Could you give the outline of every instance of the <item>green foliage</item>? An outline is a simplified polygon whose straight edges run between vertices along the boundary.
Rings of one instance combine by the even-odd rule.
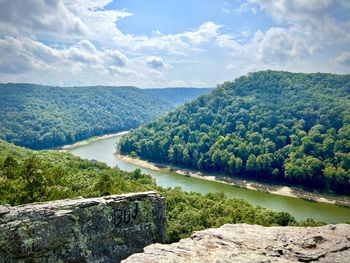
[[[113,167],[113,169],[102,163],[83,160],[70,154],[53,151],[43,151],[37,152],[14,146],[0,141],[0,204],[8,204],[15,205],[39,201],[45,201],[80,196],[89,197],[129,192],[145,191],[157,188],[155,182],[150,176],[142,174],[138,171],[132,173],[128,173]]]
[[[0,139],[33,149],[41,149],[50,148],[72,143],[92,137],[131,129],[151,120],[172,108],[176,105],[192,99],[210,91],[210,89],[190,89],[186,92],[182,89],[152,89],[144,90],[133,87],[105,87],[101,86],[83,87],[55,87],[26,84],[13,84],[0,84],[0,116]]]
[[[254,207],[245,201],[236,199],[229,199],[222,193],[212,193],[204,195],[192,192],[190,193],[183,192],[180,188],[174,188],[161,193],[166,197],[168,229],[168,242],[174,242],[182,238],[188,237],[192,232],[213,227],[219,227],[226,223],[241,223],[258,224],[266,226],[279,225],[283,226],[292,225],[298,225],[297,221],[289,214],[285,212],[273,212],[267,209],[259,207]]]
[[[54,151],[34,151],[19,147],[0,141],[0,205],[6,204],[17,205],[32,202],[71,198],[80,196],[87,197],[94,197],[112,194],[155,190],[165,197],[167,214],[167,242],[174,242],[184,237],[188,237],[193,231],[213,227],[218,227],[226,223],[241,223],[260,224],[265,226],[276,225],[299,225],[292,216],[284,212],[273,212],[267,209],[253,206],[242,200],[230,199],[221,193],[204,195],[197,193],[186,193],[179,188],[171,189],[165,189],[157,186],[151,176],[142,174],[140,168],[130,173],[115,168],[111,168],[104,164],[99,162],[83,160],[70,154]],[[315,225],[320,223],[310,220],[307,225]]]
[[[227,175],[291,183],[312,188],[323,189],[350,195],[350,75],[317,74],[308,74],[268,71],[262,71],[238,78],[233,82],[224,83],[208,95],[202,96],[155,121],[138,128],[122,138],[120,145],[121,152],[137,154],[141,158],[203,170],[218,171]]]
[[[25,84],[0,84],[0,116],[0,139],[34,149],[49,148],[71,143],[95,136],[126,130],[137,127],[141,124],[147,122],[171,108],[171,105],[164,101],[158,100],[142,90],[132,87],[103,87],[99,86],[89,87],[54,87]]]
[[[321,226],[325,224],[326,223],[320,222],[318,222],[313,219],[306,219],[308,220],[300,221],[298,225],[304,227],[310,227]]]

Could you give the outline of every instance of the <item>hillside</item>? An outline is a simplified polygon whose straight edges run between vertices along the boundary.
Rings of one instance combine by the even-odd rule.
[[[191,100],[206,92],[210,89],[164,89],[145,90],[133,87],[112,87],[102,86],[80,87],[58,87],[27,84],[13,84],[0,84],[0,113],[2,117],[0,121],[0,139],[34,149],[50,148],[72,143],[95,136],[127,130],[137,127],[172,109],[177,105]]]
[[[148,191],[153,190],[157,191],[166,198],[167,228],[167,241],[172,242],[188,236],[195,230],[199,230],[211,227],[218,227],[225,223],[244,223],[259,224],[267,226],[272,225],[319,225],[316,221],[310,220],[299,223],[290,215],[284,212],[276,212],[260,207],[254,207],[243,200],[229,199],[220,193],[203,195],[198,193],[187,193],[178,188],[170,189],[165,189],[157,186],[151,176],[142,174],[138,168],[132,173],[122,171],[117,168],[110,168],[106,164],[94,161],[83,160],[70,154],[56,151],[35,151],[15,146],[0,140],[0,205],[8,204],[13,205],[78,197],[95,197],[113,194]]]
[[[203,95],[207,94],[213,90],[212,88],[183,88],[179,87],[177,88],[172,88],[150,89],[144,89],[144,91],[156,98],[160,100],[164,101],[174,106],[177,106],[193,100],[202,95]]]
[[[308,74],[268,71],[261,71],[238,78],[233,82],[226,82],[212,92],[176,109],[160,119],[135,130],[123,138],[120,144],[121,152],[138,156],[142,158],[160,162],[168,162],[178,165],[203,170],[218,171],[230,176],[236,176],[297,184],[306,187],[330,190],[340,193],[350,194],[350,75]]]

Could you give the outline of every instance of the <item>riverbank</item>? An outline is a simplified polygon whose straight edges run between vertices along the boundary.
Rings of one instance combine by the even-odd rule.
[[[102,136],[96,136],[89,139],[77,142],[73,144],[67,145],[64,146],[59,149],[59,151],[66,152],[67,150],[83,146],[83,145],[87,145],[95,141],[103,140],[105,139],[122,136],[128,133],[130,131],[124,131],[120,132],[111,134],[107,134]]]
[[[137,165],[124,161],[116,156],[115,157],[116,145],[120,139],[119,135],[115,137],[96,141],[67,151],[83,159],[92,160],[106,163],[109,167],[114,167],[118,166],[121,169],[132,173],[135,169],[140,168],[143,173],[151,175],[156,181],[157,185],[167,188],[181,187],[184,191],[191,192],[197,192],[202,194],[222,192],[229,198],[243,199],[252,205],[264,207],[276,211],[284,211],[289,213],[294,216],[297,220],[306,220],[309,218],[329,223],[341,223],[348,222],[350,217],[350,208],[345,207],[323,202],[310,202],[301,198],[296,198],[280,195],[267,193],[263,190],[259,191],[248,189],[245,187],[239,187],[233,186],[228,183],[223,183],[215,181],[204,180],[192,177],[187,174],[183,175],[174,172],[169,169],[154,165],[153,170],[142,167],[146,163],[141,163]]]
[[[334,204],[346,207],[350,207],[350,197],[344,196],[338,196],[329,194],[321,193],[315,191],[311,192],[305,190],[298,187],[274,184],[243,179],[235,177],[229,177],[214,173],[207,172],[205,173],[199,171],[172,165],[167,165],[160,163],[151,162],[135,158],[128,155],[123,155],[119,153],[115,153],[115,156],[125,162],[129,163],[152,170],[157,171],[165,169],[182,175],[209,181],[213,181],[253,190],[278,195],[296,198],[299,198],[310,201]]]

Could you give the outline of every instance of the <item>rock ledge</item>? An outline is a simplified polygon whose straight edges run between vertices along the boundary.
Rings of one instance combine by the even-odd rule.
[[[124,263],[155,262],[224,262],[258,262],[262,263],[273,262],[322,262],[343,263],[350,262],[350,225],[343,224],[322,226],[323,227],[265,227],[256,225],[240,224],[227,224],[217,229],[209,229],[202,231],[195,232],[191,238],[184,239],[179,242],[168,245],[154,244],[149,246],[144,249],[144,253],[135,254],[123,261]]]
[[[134,253],[141,252],[144,246],[157,242],[165,242],[165,208],[163,198],[154,192],[146,192],[121,195],[116,195],[99,198],[87,198],[71,199],[40,203],[36,203],[12,207],[8,206],[0,206],[0,262],[117,262]]]

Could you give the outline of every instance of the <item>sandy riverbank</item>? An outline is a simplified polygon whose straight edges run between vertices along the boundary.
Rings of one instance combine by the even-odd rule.
[[[123,155],[116,153],[116,157],[126,162],[134,164],[138,166],[152,170],[158,171],[162,169],[167,169],[171,171],[182,175],[196,178],[209,181],[213,181],[231,185],[249,189],[257,191],[266,192],[273,194],[296,198],[299,198],[311,201],[321,202],[326,203],[335,204],[347,207],[350,207],[350,197],[344,196],[337,196],[329,194],[325,194],[317,192],[309,192],[297,187],[291,186],[269,184],[267,183],[241,179],[242,178],[235,178],[227,177],[222,175],[211,173],[205,173],[194,170],[182,168],[176,166],[160,164],[138,159],[132,157],[127,155]]]
[[[59,151],[66,151],[70,149],[78,147],[89,144],[89,143],[100,140],[121,136],[128,133],[128,131],[124,131],[120,132],[111,134],[107,134],[102,136],[93,137],[89,139],[81,141],[75,143],[70,145],[66,145],[60,148]]]
[[[153,164],[147,161],[139,159],[133,158],[127,155],[122,155],[118,153],[115,153],[116,158],[128,163],[134,164],[143,168],[149,169],[151,170],[158,171],[161,169],[155,164]]]

